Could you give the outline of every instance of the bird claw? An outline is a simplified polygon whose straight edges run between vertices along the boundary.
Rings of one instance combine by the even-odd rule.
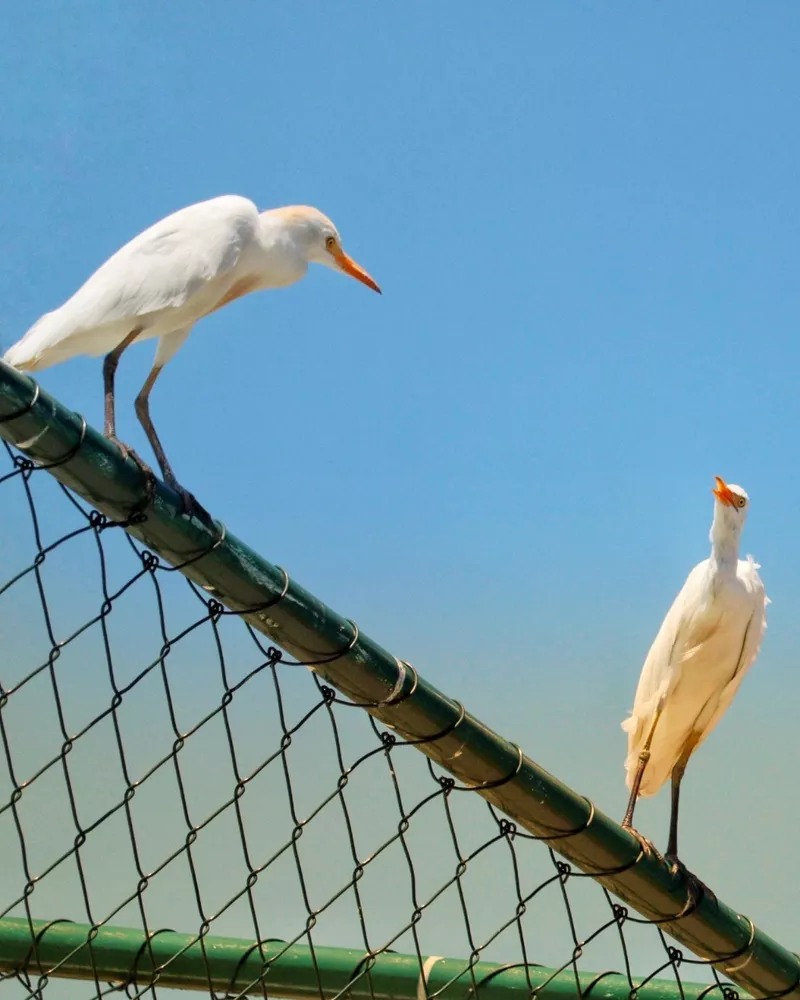
[[[123,460],[126,460],[132,450],[113,434],[106,433],[106,437],[108,441],[116,446],[122,454]]]
[[[132,448],[113,435],[109,435],[107,439],[112,443],[117,446],[121,453],[124,460],[127,460],[129,457],[135,461],[145,473],[154,476],[152,470],[140,457]]]
[[[139,515],[154,499],[157,480],[153,471],[132,448],[121,441],[115,436],[109,435],[107,439],[118,447],[124,459],[132,459],[140,468],[145,478],[146,484],[145,496],[132,512]],[[182,513],[189,518],[194,517],[202,523],[213,530],[217,531],[217,526],[209,512],[199,503],[192,493],[181,486],[176,480],[167,478],[166,482],[169,486],[180,498],[182,506]]]
[[[136,506],[133,513],[138,515],[153,501],[155,494],[157,479],[152,469],[138,454],[134,449],[124,443],[114,436],[109,436],[108,440],[118,447],[124,460],[131,459],[138,465],[145,479],[145,494],[143,498]]]
[[[173,482],[169,484],[173,490],[177,493],[181,500],[184,516],[190,517],[194,517],[208,527],[216,531],[216,524],[210,514],[197,500],[193,494],[176,482]]]
[[[667,854],[663,858],[669,866],[670,872],[673,877],[681,877],[686,884],[693,908],[697,906],[704,897],[708,898],[711,902],[717,902],[716,894],[712,890],[687,868],[676,854]]]
[[[663,861],[663,856],[651,841],[643,835],[637,830],[631,826],[623,826],[623,828],[635,838],[639,842],[643,856],[650,858],[654,857]]]

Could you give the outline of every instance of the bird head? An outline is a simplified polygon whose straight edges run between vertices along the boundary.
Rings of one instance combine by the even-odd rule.
[[[740,529],[746,517],[749,501],[748,495],[742,487],[733,484],[729,485],[721,478],[715,476],[716,486],[711,490],[716,499],[715,520],[719,517],[726,526],[733,527]]]
[[[375,291],[381,294],[381,289],[371,276],[344,251],[338,231],[332,221],[317,209],[307,206],[290,206],[274,210],[272,214],[278,217],[291,233],[292,241],[307,262],[318,263],[353,277]]]

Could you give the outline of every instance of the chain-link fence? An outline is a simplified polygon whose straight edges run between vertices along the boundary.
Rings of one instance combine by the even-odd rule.
[[[601,884],[554,853],[559,834],[546,846],[483,797],[519,774],[465,786],[423,753],[463,722],[465,712],[426,736],[408,739],[338,692],[322,675],[271,644],[250,622],[152,553],[119,524],[92,508],[27,458],[4,444],[0,447],[0,742],[0,978],[5,997],[91,998],[124,988],[130,996],[169,996],[176,985],[220,996],[464,997],[474,993],[697,997],[706,991],[732,995],[708,960],[681,952],[659,924],[627,908]],[[370,709],[408,698],[424,683],[410,665],[398,664],[403,683]],[[318,668],[353,650],[359,632],[356,627],[342,652],[312,660]],[[632,869],[641,858],[637,855],[600,873],[609,877]],[[593,807],[585,820],[568,833],[576,837],[596,821]],[[756,929],[729,960],[751,953]]]

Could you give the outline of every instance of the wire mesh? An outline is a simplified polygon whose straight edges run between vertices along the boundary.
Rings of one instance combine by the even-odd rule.
[[[482,986],[473,969],[481,961],[602,977],[608,969],[624,974],[632,992],[656,977],[708,983],[709,991],[737,995],[706,962],[683,955],[658,927],[636,917],[590,878],[575,870],[477,796],[456,786],[450,776],[260,636],[252,628],[6,444],[0,452],[0,551],[3,555],[0,589],[0,742],[0,916],[139,928],[150,937],[166,927],[197,936],[224,935],[253,940],[357,948],[365,955],[350,978],[368,981],[373,958],[391,950],[415,955],[463,957],[465,992]],[[125,988],[129,996],[170,997],[175,993],[157,983],[108,982],[98,967],[92,983],[62,980],[57,967],[1,975],[6,997],[100,997]],[[266,985],[255,979],[244,992],[267,996]]]

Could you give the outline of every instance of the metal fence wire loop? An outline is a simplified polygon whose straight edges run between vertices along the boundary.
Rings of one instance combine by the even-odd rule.
[[[291,665],[313,667],[332,663],[344,657],[354,649],[359,639],[359,630],[358,625],[353,621],[347,618],[346,623],[352,627],[353,634],[346,647],[327,656],[317,659],[310,660],[306,659],[293,661]],[[284,663],[290,662],[284,659]]]
[[[517,754],[517,761],[514,769],[504,776],[500,778],[478,783],[474,785],[458,785],[453,782],[452,791],[477,792],[501,787],[516,778],[522,768],[524,757],[522,749],[517,745],[513,744],[515,750]]]
[[[33,385],[33,391],[30,400],[25,404],[16,410],[9,414],[0,416],[0,424],[8,423],[17,419],[31,412],[38,400],[40,395],[40,384],[32,379],[27,379]]]
[[[282,566],[276,566],[276,569],[280,570],[283,578],[283,583],[280,591],[278,595],[256,605],[243,608],[234,609],[227,609],[221,605],[222,609],[221,614],[236,617],[240,617],[259,613],[274,607],[280,603],[287,595],[290,585],[290,578],[288,573]]]
[[[154,982],[158,980],[159,976],[159,970],[154,958],[152,951],[152,942],[154,938],[161,934],[167,933],[172,934],[176,932],[170,928],[160,928],[148,932],[137,951],[128,972],[127,978],[124,983],[125,988],[137,986],[139,974],[139,965],[145,954],[149,954],[151,963],[153,967],[151,975]]]
[[[80,417],[81,427],[78,438],[70,448],[63,455],[56,459],[47,463],[37,464],[38,469],[43,470],[51,470],[63,465],[75,458],[84,443],[87,429],[87,423],[83,415],[75,414]]]
[[[718,990],[722,994],[723,1000],[739,1000],[739,992],[731,988],[726,984],[715,982],[698,994],[697,1000],[703,1000]]]
[[[552,841],[569,839],[579,835],[587,831],[593,823],[595,816],[595,806],[593,802],[586,797],[582,796],[588,807],[588,812],[586,820],[579,826],[573,829],[552,834],[545,834],[536,836],[525,834],[528,838],[547,842]]]
[[[398,678],[387,698],[374,701],[362,702],[337,697],[335,690],[331,689],[332,695],[332,700],[344,707],[353,707],[365,709],[377,709],[395,706],[411,697],[416,691],[419,681],[418,673],[412,665],[406,661],[398,660]],[[412,679],[412,684],[408,691],[402,690],[405,685],[405,680],[410,672]],[[398,745],[409,745],[410,743],[423,741],[398,741]],[[301,665],[309,666],[308,662]]]
[[[266,938],[255,942],[242,953],[231,973],[228,983],[226,993],[236,995],[241,997],[241,993],[235,994],[235,984],[237,983],[242,972],[253,953],[258,952],[262,966],[262,980],[268,971],[273,961],[263,959],[263,945],[275,943],[286,945],[286,943],[283,939],[277,938]]]
[[[740,957],[749,953],[755,940],[756,930],[754,923],[749,917],[744,916],[743,919],[747,920],[749,927],[749,937],[747,942],[741,947],[732,953],[722,956],[717,956],[716,961],[724,963],[726,969],[726,973],[730,974],[730,971],[735,971],[744,967],[750,960],[750,956],[740,965],[729,965],[732,961]]]
[[[453,733],[464,720],[466,716],[466,707],[458,701],[453,702],[458,708],[458,715],[445,727],[441,730],[430,735],[413,739],[403,740],[397,739],[396,746],[416,746],[434,743]],[[430,759],[428,759],[427,764],[429,771],[435,777]]]
[[[48,922],[43,926],[34,934],[30,949],[24,960],[23,967],[27,970],[29,966],[32,956],[35,956],[40,977],[45,974],[39,955],[39,948],[43,938],[52,927],[59,924],[64,924],[73,922],[65,918],[57,918]]]
[[[209,546],[183,561],[172,566],[160,566],[163,572],[171,573],[176,571],[180,572],[198,562],[218,549],[225,542],[227,535],[227,529],[223,521],[215,520],[215,523],[221,528],[218,536]]]
[[[604,979],[610,976],[618,976],[622,974],[614,970],[607,970],[594,977],[587,986],[583,988],[581,996],[582,1000],[590,996],[593,989]]]

